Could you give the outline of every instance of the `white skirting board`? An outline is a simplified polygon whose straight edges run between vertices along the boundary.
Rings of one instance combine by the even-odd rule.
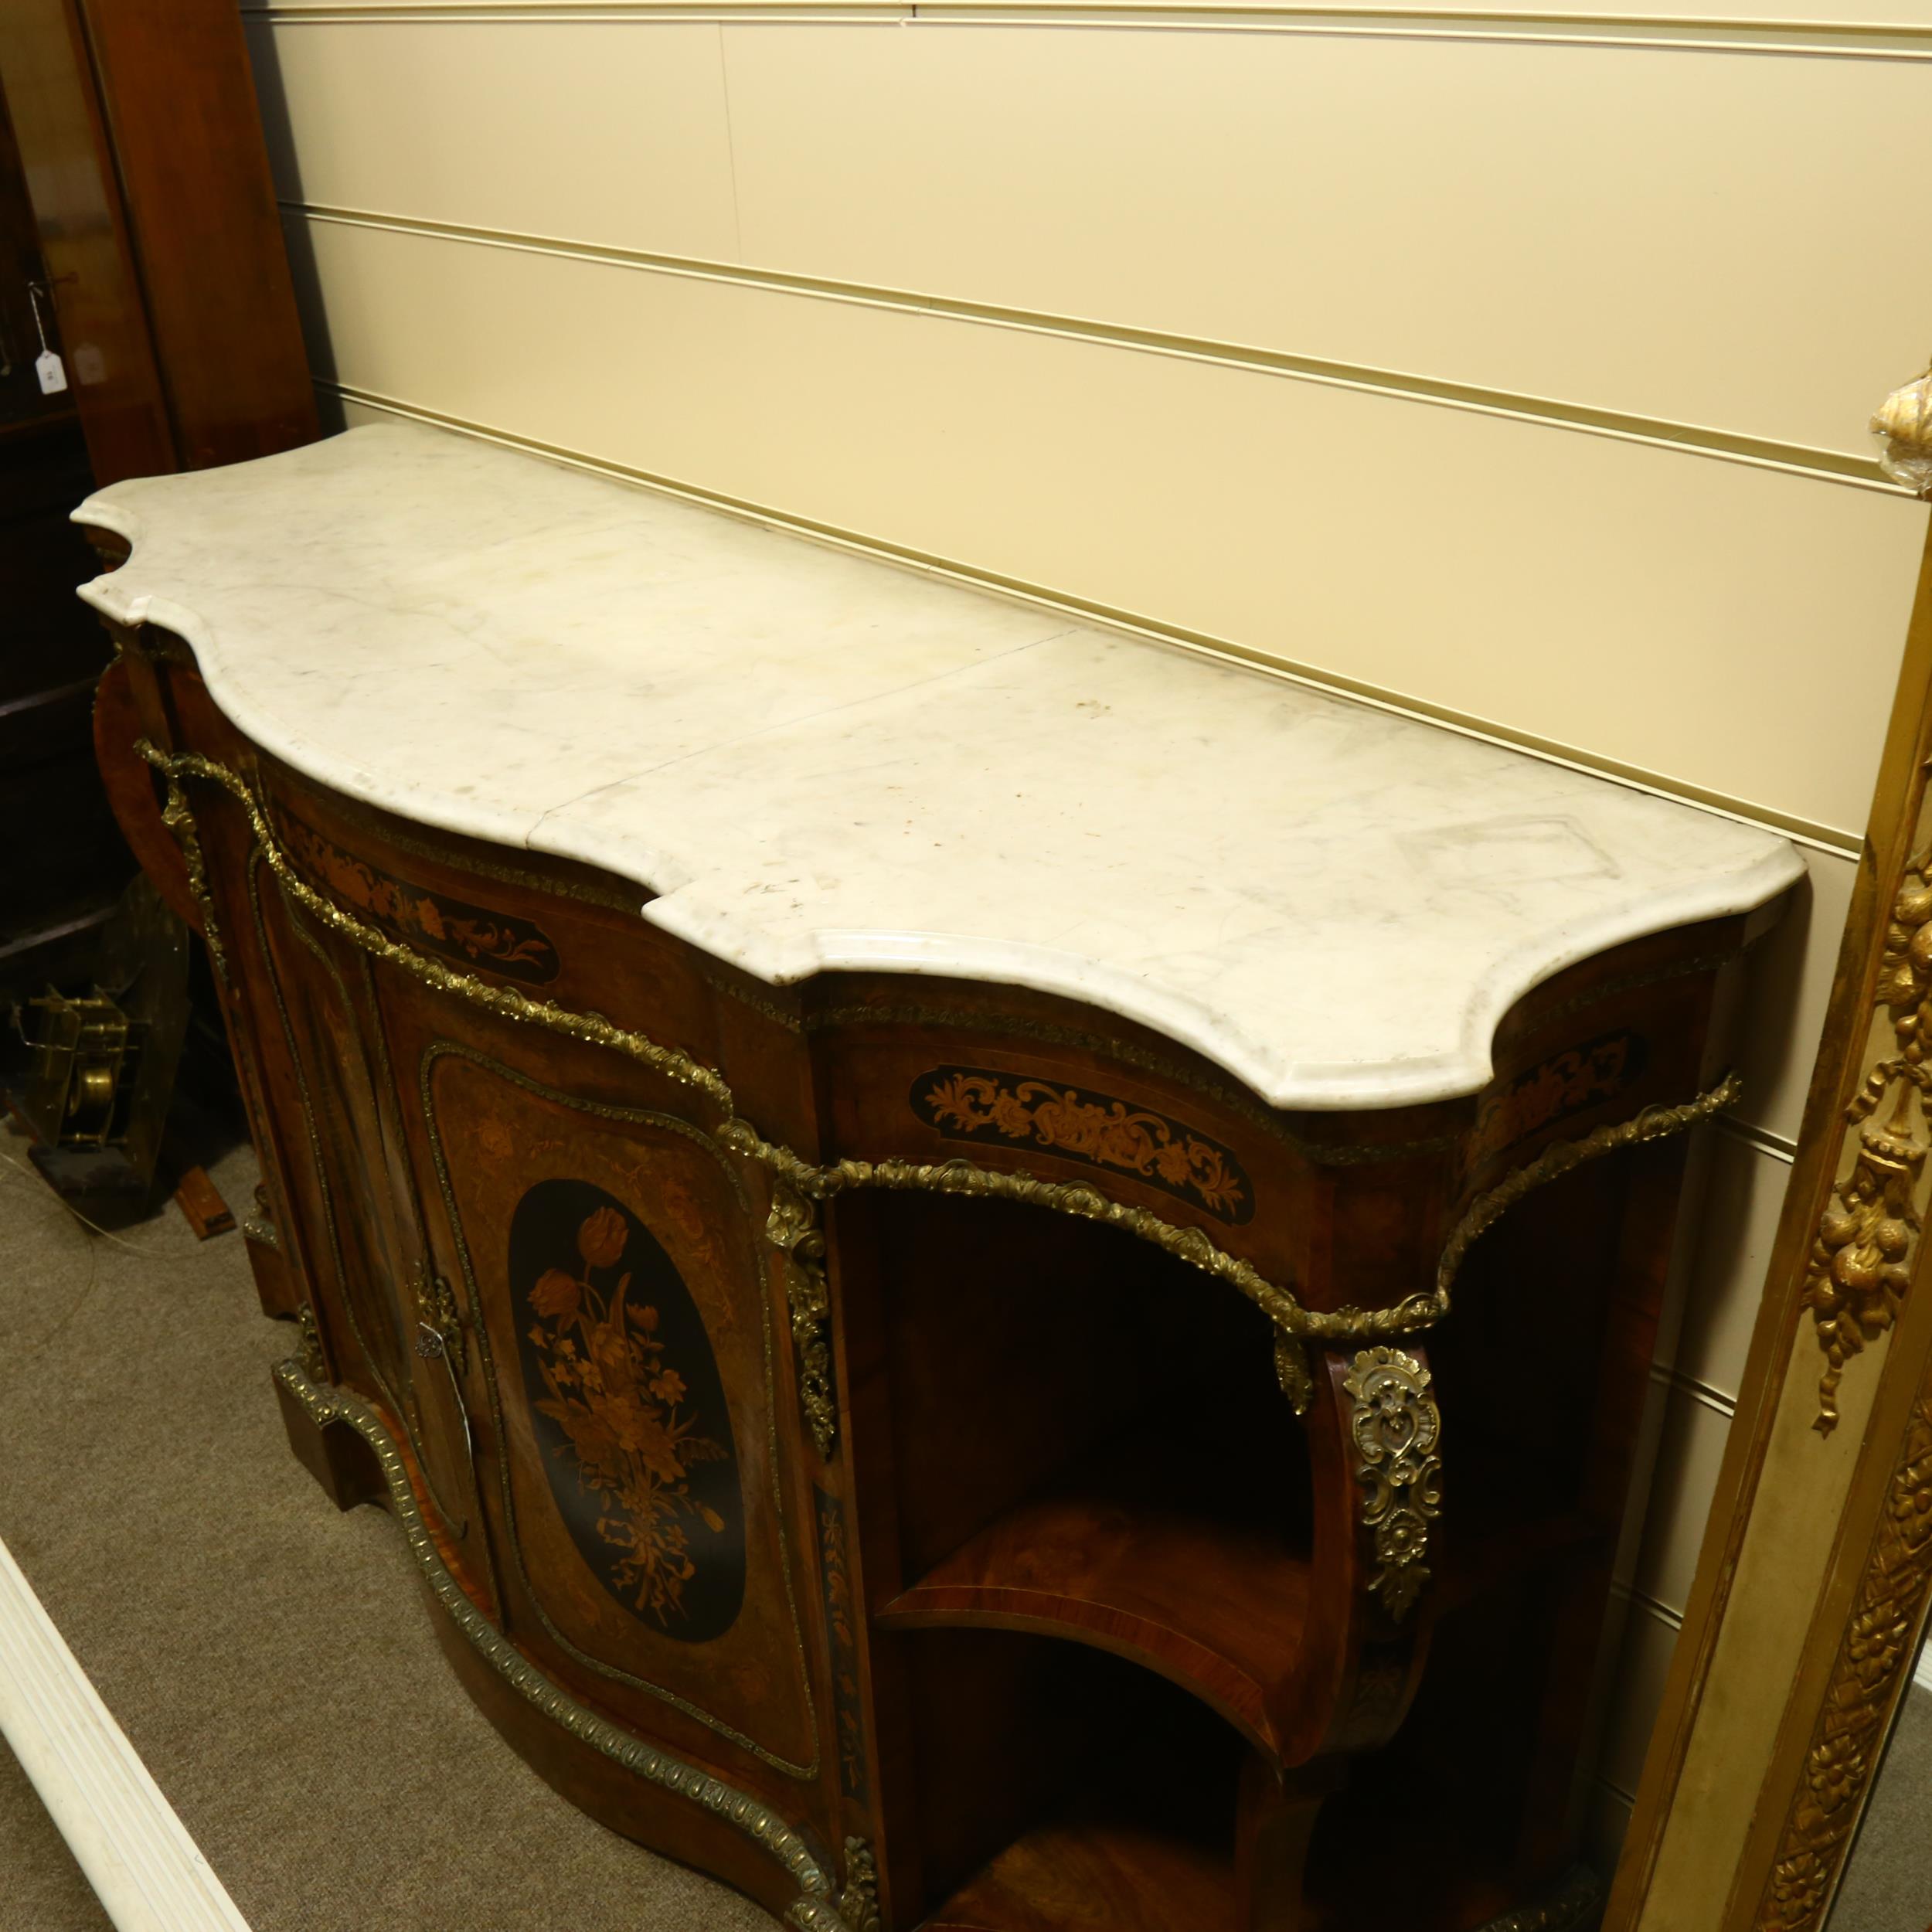
[[[0,1543],[0,1727],[118,1932],[248,1932],[247,1924],[93,1686],[4,1544]]]

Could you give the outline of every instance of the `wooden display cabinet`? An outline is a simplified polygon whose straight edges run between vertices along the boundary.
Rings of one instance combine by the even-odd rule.
[[[219,709],[183,637],[119,624],[100,734],[113,797],[138,854],[206,940],[223,990],[278,1232],[251,1247],[264,1308],[303,1325],[277,1382],[294,1448],[342,1506],[373,1498],[400,1516],[452,1665],[502,1733],[560,1791],[615,1829],[719,1876],[809,1932],[1297,1932],[1582,1926],[1597,1894],[1574,1870],[1577,1768],[1692,1125],[1730,1100],[1715,1022],[1726,977],[1770,909],[1666,927],[1546,976],[1508,1009],[1481,1090],[1425,1104],[1277,1108],[1200,1053],[1090,1003],[983,979],[845,970],[770,985],[661,928],[624,877],[412,822],[300,774]]]

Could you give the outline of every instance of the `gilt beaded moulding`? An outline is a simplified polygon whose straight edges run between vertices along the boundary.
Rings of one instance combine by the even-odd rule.
[[[616,1726],[579,1701],[529,1662],[477,1607],[444,1560],[416,1496],[403,1456],[373,1406],[350,1391],[318,1384],[298,1359],[278,1365],[274,1377],[318,1427],[344,1427],[353,1431],[372,1453],[393,1512],[427,1585],[444,1612],[483,1663],[511,1691],[577,1740],[634,1774],[711,1812],[740,1831],[786,1870],[800,1889],[786,1917],[806,1932],[859,1932],[835,1900],[832,1877],[818,1862],[808,1840],[774,1810],[753,1797]],[[845,1900],[862,1904],[869,1896],[869,1862],[855,1866],[849,1850]]]

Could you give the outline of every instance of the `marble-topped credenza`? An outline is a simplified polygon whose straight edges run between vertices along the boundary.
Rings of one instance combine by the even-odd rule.
[[[813,1928],[1344,1928],[1464,1932],[1539,1900],[1551,1929],[1582,1922],[1572,1793],[1690,1126],[1729,1099],[1717,1028],[1727,977],[1800,867],[1764,832],[1464,736],[451,434],[370,427],[257,464],[114,486],[77,513],[117,567],[85,590],[121,646],[97,712],[101,758],[130,839],[209,946],[267,1179],[250,1241],[265,1306],[301,1324],[277,1382],[294,1447],[342,1505],[375,1497],[398,1515],[454,1668],[509,1740],[577,1804]]]

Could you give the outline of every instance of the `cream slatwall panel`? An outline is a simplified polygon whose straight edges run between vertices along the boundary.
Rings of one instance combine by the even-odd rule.
[[[1688,1301],[1674,1356],[1676,1371],[1735,1403],[1741,1385],[1752,1330],[1763,1295],[1775,1233],[1792,1169],[1790,1165],[1728,1134],[1712,1136],[1708,1189],[1704,1199],[1692,1295]]]
[[[1609,1716],[1602,1760],[1603,1775],[1620,1791],[1634,1794],[1641,1775],[1644,1755],[1661,1702],[1678,1633],[1676,1625],[1646,1613],[1639,1604],[1628,1618],[1617,1674],[1617,1692]]]
[[[920,26],[730,26],[725,36],[745,260],[777,268],[1252,345],[1862,454],[1875,401],[1921,366],[1932,313],[1932,251],[1898,249],[1919,219],[1922,128],[1932,73],[1917,63],[1473,42]]]
[[[1215,634],[1828,826],[1862,825],[1927,512],[1905,499],[1699,457],[1181,359],[719,282],[319,221],[308,233],[335,375],[352,386]],[[1832,699],[1819,702],[1819,662],[1828,651]]]
[[[281,195],[373,212],[581,238],[645,234],[655,250],[730,260],[737,247],[719,32],[713,23],[591,22],[481,25],[398,22],[305,26],[280,36],[257,20],[250,36],[276,178]]]
[[[298,169],[281,143],[284,192],[319,204],[726,262],[1267,349],[1864,457],[1874,401],[1914,370],[1932,301],[1932,251],[1898,247],[1917,219],[1917,134],[1932,73],[1925,63],[1473,41],[932,26],[529,20],[303,23],[272,35]]]
[[[1652,1489],[1653,1498],[1634,1580],[1638,1601],[1665,1604],[1680,1614],[1690,1592],[1710,1496],[1716,1485],[1731,1420],[1724,1408],[1680,1386],[1672,1386],[1667,1395]]]
[[[1811,849],[1804,852],[1808,875],[1806,893],[1760,945],[1751,963],[1750,983],[1737,1032],[1738,1064],[1747,1087],[1738,1111],[1741,1117],[1787,1145],[1796,1141],[1857,869],[1851,858]],[[1865,784],[1867,807],[1876,760],[1846,775],[1848,781]],[[1804,738],[1794,736],[1786,746],[1787,756],[1801,760],[1810,753]],[[1862,827],[1863,808],[1846,825]],[[1860,702],[1876,701],[1868,692]]]
[[[1600,1873],[1612,1872],[1628,1829],[1633,1802],[1630,1797],[1600,1778],[1590,1791],[1584,1835],[1585,1854]]]

